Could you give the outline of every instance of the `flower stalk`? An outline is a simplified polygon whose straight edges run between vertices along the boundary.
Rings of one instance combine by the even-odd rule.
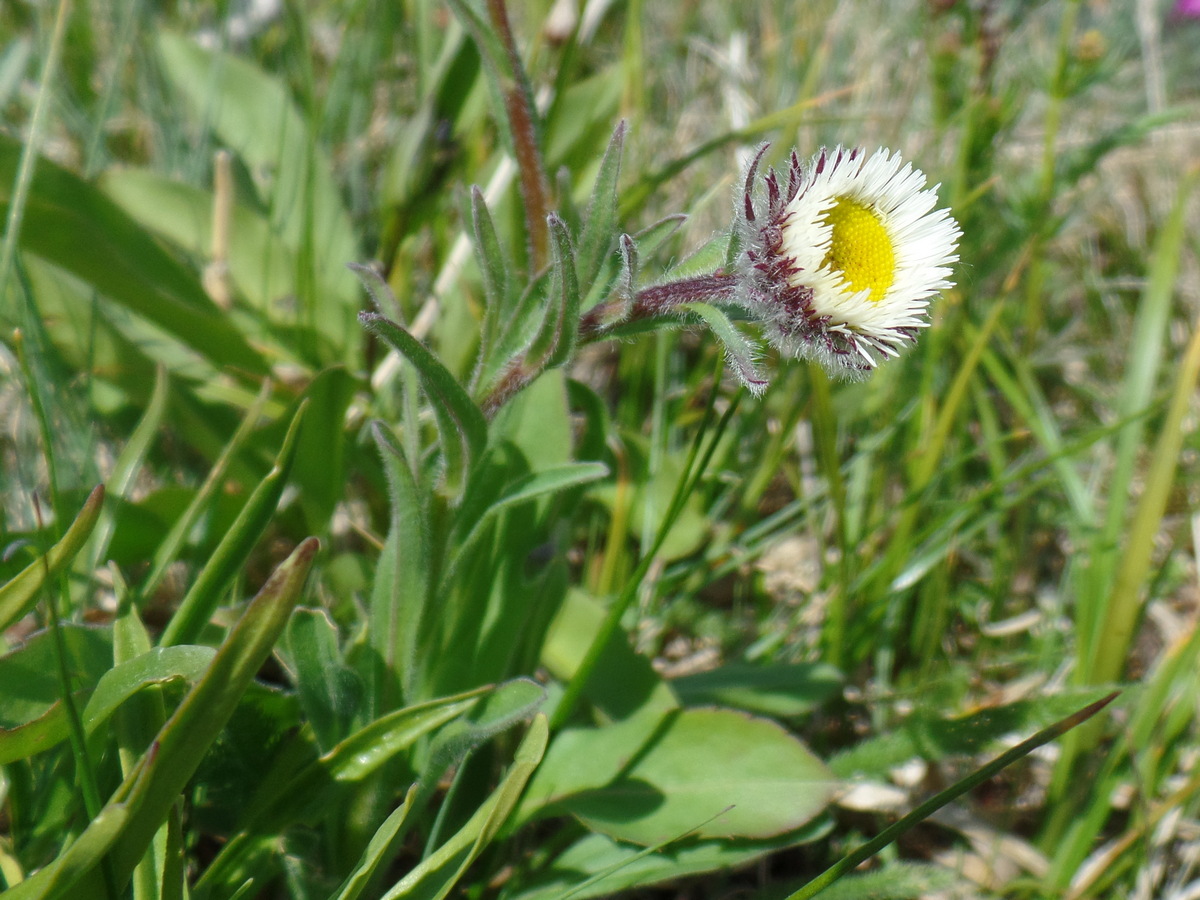
[[[735,210],[733,235],[742,249],[728,265],[714,272],[637,288],[637,250],[632,238],[623,234],[617,241],[624,272],[606,299],[580,314],[577,306],[583,287],[576,282],[575,252],[561,219],[552,215],[546,220],[560,231],[551,283],[566,287],[562,310],[552,294],[539,338],[511,359],[484,394],[480,406],[489,417],[547,368],[565,364],[575,347],[624,334],[629,326],[688,316],[703,323],[723,346],[728,366],[753,395],[762,395],[769,383],[757,365],[761,347],[743,334],[724,310],[732,310],[760,324],[766,341],[784,356],[818,361],[833,377],[862,378],[887,359],[897,357],[927,324],[930,300],[948,287],[961,230],[946,209],[936,210],[937,188],[926,188],[925,175],[884,149],[870,155],[859,149],[823,150],[805,163],[793,151],[785,171],[758,173],[766,144],[750,163]]]
[[[651,286],[639,290],[631,302],[616,298],[600,303],[584,314],[580,322],[579,343],[588,343],[604,339],[615,325],[626,325],[679,315],[686,304],[697,302],[719,304],[730,303],[737,294],[738,280],[723,269],[711,274],[696,276]]]

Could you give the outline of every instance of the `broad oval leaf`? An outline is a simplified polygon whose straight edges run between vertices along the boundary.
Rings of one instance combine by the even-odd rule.
[[[617,839],[645,845],[654,844],[694,830],[699,837],[767,838],[795,830],[817,816],[828,804],[835,786],[834,778],[822,762],[776,722],[725,709],[674,710],[663,716],[640,717],[605,727],[564,731],[552,746],[525,799],[524,814],[570,812],[592,828]]]

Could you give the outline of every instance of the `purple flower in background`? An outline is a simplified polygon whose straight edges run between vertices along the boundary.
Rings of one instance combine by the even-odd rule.
[[[1200,0],[1177,0],[1172,11],[1172,18],[1178,19],[1187,18],[1200,19]]]

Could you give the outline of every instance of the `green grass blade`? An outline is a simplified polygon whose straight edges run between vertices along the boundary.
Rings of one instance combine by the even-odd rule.
[[[92,532],[99,518],[105,493],[102,485],[93,489],[79,514],[61,540],[52,547],[48,553],[32,562],[14,578],[0,589],[0,632],[25,615],[36,603],[43,587],[47,581],[65,569],[81,550]]]
[[[848,855],[797,891],[788,896],[785,900],[808,900],[871,857],[932,814],[1039,747],[1059,737],[1089,719],[1113,701],[1119,694],[1113,693],[1039,732],[999,756],[970,775],[932,797]]]
[[[262,536],[277,507],[295,456],[296,438],[303,420],[306,404],[302,402],[293,418],[273,467],[252,493],[233,524],[199,574],[161,636],[160,646],[192,643],[196,640],[223,593]]]
[[[12,171],[12,185],[8,204],[3,242],[0,246],[0,310],[7,314],[8,283],[10,278],[22,229],[22,225],[46,121],[47,110],[54,85],[71,8],[71,0],[60,0],[48,51],[42,66],[37,97],[24,146],[20,150],[19,161]],[[0,177],[7,181],[7,170]]]
[[[175,562],[184,546],[191,531],[222,483],[227,470],[258,422],[270,398],[272,386],[270,380],[264,380],[261,390],[232,437],[225,446],[200,487],[181,516],[175,522],[155,551],[150,572],[139,588],[140,594],[144,597],[152,596],[157,589],[171,564]]]
[[[404,825],[417,789],[415,785],[409,789],[401,806],[391,813],[371,839],[359,863],[330,900],[358,900],[369,885],[375,873],[393,857],[393,844]]]
[[[274,646],[299,598],[319,544],[315,538],[309,538],[277,569],[230,632],[202,679],[191,689],[135,769],[119,787],[108,804],[65,854],[8,892],[12,900],[90,897],[103,897],[104,886],[99,872],[102,859],[109,858],[119,886],[127,882],[160,826],[164,823],[185,787]]]
[[[107,483],[106,494],[118,500],[126,499],[131,485],[143,466],[146,458],[161,429],[166,409],[169,383],[165,367],[160,365],[156,372],[154,388],[149,402],[137,426],[119,456]],[[103,563],[114,532],[116,521],[116,511],[111,507],[102,517],[96,529],[88,569],[93,571]]]
[[[1188,221],[1186,216],[1189,198],[1200,178],[1195,172],[1181,183],[1176,202],[1160,233],[1153,250],[1148,282],[1137,309],[1125,378],[1115,412],[1118,418],[1129,420],[1117,437],[1115,463],[1109,483],[1106,519],[1089,552],[1090,570],[1080,592],[1081,672],[1086,683],[1106,683],[1119,676],[1118,658],[1109,656],[1126,648],[1134,617],[1131,610],[1112,604],[1137,603],[1128,583],[1117,587],[1113,576],[1130,578],[1130,552],[1120,539],[1138,458],[1142,452],[1146,421],[1138,414],[1153,402],[1160,369],[1164,360],[1163,350]],[[1143,550],[1144,536],[1132,526],[1132,538]],[[1167,427],[1160,434],[1159,446],[1173,439]],[[1176,383],[1174,404],[1184,386],[1182,373]],[[1144,495],[1135,519],[1147,502]],[[1178,429],[1180,423],[1175,420],[1170,427]]]

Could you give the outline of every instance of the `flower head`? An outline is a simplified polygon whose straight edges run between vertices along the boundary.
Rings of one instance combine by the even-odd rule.
[[[946,209],[935,210],[937,188],[925,189],[926,177],[895,154],[882,149],[868,157],[862,149],[822,151],[803,165],[793,151],[784,178],[770,169],[758,189],[755,182],[765,145],[749,166],[737,224],[744,244],[744,270],[737,301],[764,323],[767,338],[785,354],[817,360],[832,372],[853,376],[862,375],[915,339],[917,329],[928,326],[927,308],[931,298],[952,285],[950,265],[957,260],[958,225]]]

